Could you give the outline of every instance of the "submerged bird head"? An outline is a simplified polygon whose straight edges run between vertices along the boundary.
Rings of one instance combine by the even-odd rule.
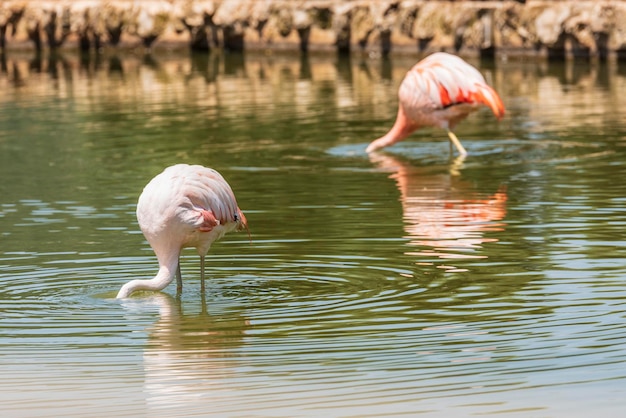
[[[368,153],[394,144],[404,139],[420,127],[419,125],[408,117],[402,105],[399,105],[396,119],[392,128],[383,136],[371,142],[366,149]]]

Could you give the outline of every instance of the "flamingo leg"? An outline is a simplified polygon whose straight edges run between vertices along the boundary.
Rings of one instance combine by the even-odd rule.
[[[205,275],[205,258],[204,256],[200,256],[201,264],[200,262],[201,272],[201,294],[205,295],[205,283],[204,279]]]
[[[466,157],[466,155],[461,154],[456,157],[452,160],[450,165],[449,172],[452,176],[459,176],[461,171],[460,171],[463,165],[463,163]],[[450,146],[452,147],[452,143]]]
[[[455,134],[450,130],[447,131],[447,132],[451,142],[452,143],[454,144],[461,155],[467,155],[467,152]]]
[[[180,259],[179,261],[175,277],[176,277],[177,290],[177,294],[181,294],[182,292],[182,278],[180,264]]]

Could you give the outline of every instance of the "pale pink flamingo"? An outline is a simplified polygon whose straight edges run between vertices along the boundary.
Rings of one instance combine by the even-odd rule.
[[[238,206],[232,189],[223,177],[215,170],[198,165],[178,164],[167,168],[148,183],[139,198],[137,206],[137,219],[142,232],[156,254],[159,264],[159,271],[153,279],[145,280],[133,280],[125,284],[117,294],[117,298],[127,298],[136,290],[163,290],[176,276],[178,293],[182,292],[182,280],[180,270],[179,257],[182,249],[186,247],[195,247],[200,255],[201,267],[201,291],[204,292],[204,265],[205,257],[212,243],[234,229],[247,229],[246,218]]]
[[[430,126],[445,129],[451,141],[462,156],[468,153],[452,131],[457,124],[481,105],[487,105],[493,112],[497,118],[501,119],[505,112],[504,105],[495,90],[488,85],[478,70],[458,57],[447,53],[437,52],[420,61],[409,70],[399,88],[399,103],[396,121],[388,133],[370,143],[365,151],[370,152],[393,144],[402,140],[419,128]]]

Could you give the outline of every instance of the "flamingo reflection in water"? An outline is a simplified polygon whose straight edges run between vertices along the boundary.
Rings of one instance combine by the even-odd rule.
[[[413,166],[407,161],[392,155],[375,152],[369,154],[370,161],[384,171],[392,173],[389,177],[395,180],[400,193],[400,198],[403,210],[404,228],[409,240],[409,245],[425,248],[419,251],[410,251],[405,254],[431,258],[448,259],[481,258],[487,257],[478,251],[485,243],[498,241],[497,238],[486,237],[485,233],[503,231],[506,224],[502,222],[506,214],[507,193],[505,187],[501,186],[495,193],[487,195],[476,192],[472,184],[449,172],[430,174],[427,168]],[[456,271],[465,271],[452,266],[438,266]]]
[[[145,390],[151,417],[172,416],[177,407],[184,407],[184,415],[203,415],[214,405],[222,404],[232,394],[228,382],[232,380],[237,366],[237,349],[241,347],[249,321],[243,316],[231,309],[221,309],[213,303],[208,311],[205,295],[201,294],[201,307],[195,300],[185,310],[180,298],[175,298],[165,293],[156,293],[144,299],[128,299],[125,303],[129,310],[138,305],[144,309],[146,305],[157,305],[159,312],[159,320],[147,329],[148,339],[143,355],[143,362],[145,377]]]

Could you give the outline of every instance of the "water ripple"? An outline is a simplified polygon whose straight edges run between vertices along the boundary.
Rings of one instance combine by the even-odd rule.
[[[1,411],[9,416],[343,416],[570,416],[622,414],[625,399],[624,262],[624,163],[622,87],[625,77],[604,63],[571,63],[568,72],[556,66],[497,62],[485,69],[507,105],[508,115],[498,124],[484,111],[465,120],[457,132],[471,154],[466,159],[451,157],[445,133],[425,130],[381,153],[366,155],[364,148],[377,132],[384,133],[395,113],[397,90],[407,59],[371,60],[308,56],[296,61],[277,56],[243,57],[236,54],[212,54],[181,60],[159,56],[76,60],[66,54],[19,61],[9,57],[1,73],[0,152],[3,156],[0,213],[0,333]],[[176,296],[173,283],[162,292],[143,292],[123,301],[114,297],[126,280],[153,278],[158,262],[136,225],[135,202],[146,180],[174,161],[213,165],[228,178],[251,225],[252,243],[234,233],[215,245],[207,258],[207,294],[200,292],[198,257],[191,250],[182,253],[183,293]]]

